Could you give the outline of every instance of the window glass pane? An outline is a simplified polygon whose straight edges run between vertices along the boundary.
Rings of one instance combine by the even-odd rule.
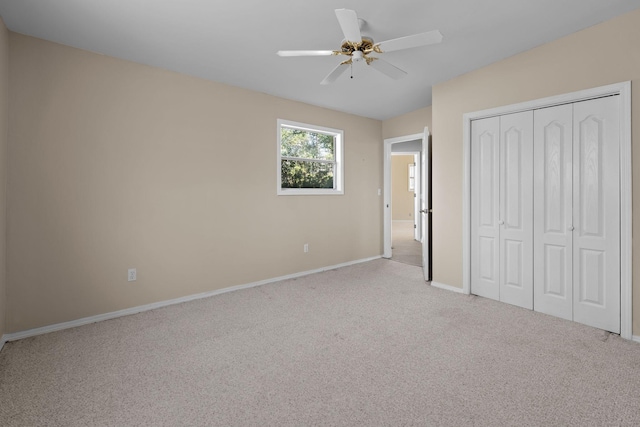
[[[302,161],[284,160],[281,161],[281,188],[334,188],[334,177],[333,164],[329,163],[322,163]]]
[[[313,159],[326,160],[334,160],[334,136],[321,133],[314,132],[292,128],[284,127],[281,128],[281,155],[287,157],[292,157]]]

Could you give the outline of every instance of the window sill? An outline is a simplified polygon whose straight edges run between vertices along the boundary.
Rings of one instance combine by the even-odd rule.
[[[344,195],[344,190],[324,189],[314,189],[292,188],[288,188],[286,189],[278,189],[277,194],[279,196],[307,195]]]

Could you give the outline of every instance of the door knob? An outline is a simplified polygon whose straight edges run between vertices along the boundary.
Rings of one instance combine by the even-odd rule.
[[[504,220],[499,220],[498,223],[500,225],[504,225],[505,221],[504,223]]]
[[[574,231],[574,226],[569,226],[568,229],[570,231]]]

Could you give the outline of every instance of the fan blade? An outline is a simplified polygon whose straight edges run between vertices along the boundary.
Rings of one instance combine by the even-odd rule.
[[[347,41],[358,43],[361,43],[362,41],[358,19],[355,11],[347,9],[336,9],[335,12],[341,28]]]
[[[291,51],[278,51],[277,54],[282,57],[308,56],[330,56],[334,54],[334,51],[330,50],[293,50]]]
[[[426,32],[410,36],[402,37],[378,43],[375,46],[382,52],[387,52],[411,48],[433,44],[440,43],[443,38],[442,34],[437,30]]]
[[[325,78],[321,83],[322,85],[326,85],[332,83],[342,74],[346,71],[350,64],[344,62],[342,63],[341,63],[332,70]]]
[[[391,64],[390,63],[379,58],[374,59],[376,60],[371,61],[369,65],[386,75],[394,79],[399,79],[408,74],[401,69]]]

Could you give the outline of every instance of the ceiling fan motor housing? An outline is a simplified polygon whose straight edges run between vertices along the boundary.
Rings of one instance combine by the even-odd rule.
[[[355,42],[344,40],[341,47],[341,51],[345,54],[350,55],[357,51],[362,52],[363,55],[366,55],[370,53],[374,50],[374,42],[372,38],[362,36],[362,42]]]

